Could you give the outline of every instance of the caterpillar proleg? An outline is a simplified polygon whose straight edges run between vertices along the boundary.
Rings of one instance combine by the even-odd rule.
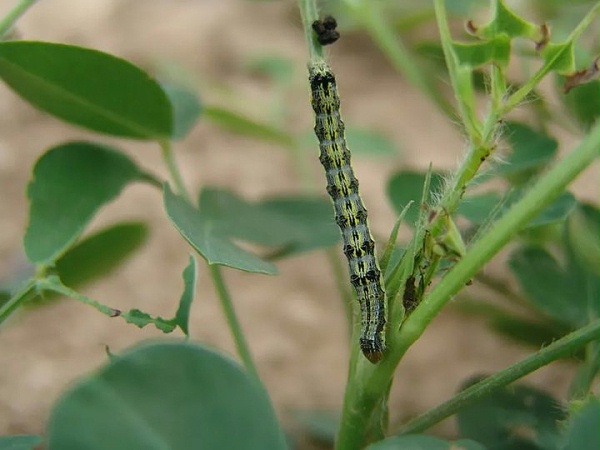
[[[327,191],[333,202],[336,221],[342,233],[345,254],[348,260],[351,283],[355,289],[361,312],[361,328],[360,347],[367,360],[376,364],[383,356],[385,349],[385,340],[386,308],[382,274],[375,255],[374,240],[369,230],[367,220],[367,211],[359,195],[358,184],[351,165],[351,155],[345,140],[345,127],[340,114],[340,103],[334,75],[326,62],[319,60],[309,64],[309,77],[312,107],[315,113],[315,133],[319,141],[320,153],[319,159],[325,170],[327,182]]]

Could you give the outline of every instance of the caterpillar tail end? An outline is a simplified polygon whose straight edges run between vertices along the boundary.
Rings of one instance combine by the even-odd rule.
[[[383,342],[379,338],[375,339],[360,338],[360,347],[363,354],[372,364],[377,364],[383,358],[385,350],[385,346]]]

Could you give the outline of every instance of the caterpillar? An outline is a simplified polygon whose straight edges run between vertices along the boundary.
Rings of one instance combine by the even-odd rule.
[[[345,126],[340,114],[340,101],[333,72],[325,61],[320,60],[309,63],[309,80],[311,91],[311,102],[315,115],[315,133],[319,141],[320,153],[319,159],[325,170],[327,182],[327,191],[333,202],[336,223],[340,228],[343,240],[343,250],[348,262],[351,283],[355,289],[361,312],[361,334],[359,344],[364,355],[371,363],[376,363],[382,359],[385,349],[385,331],[386,317],[385,294],[381,270],[375,255],[375,244],[367,223],[367,211],[359,195],[358,182],[351,165],[351,154],[345,140]]]

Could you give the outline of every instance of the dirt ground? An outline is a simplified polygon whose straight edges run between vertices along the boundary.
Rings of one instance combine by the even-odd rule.
[[[122,0],[42,0],[19,22],[21,38],[80,44],[119,55],[149,69],[174,62],[194,74],[203,101],[226,105],[260,119],[272,94],[267,83],[246,70],[249,60],[269,54],[295,60],[295,90],[289,101],[289,129],[300,132],[313,127],[304,74],[306,51],[293,2]],[[340,409],[346,376],[347,350],[343,312],[325,255],[319,251],[279,263],[281,275],[274,277],[245,274],[230,270],[225,273],[260,372],[281,418],[291,428],[290,411],[302,408]],[[111,320],[75,301],[66,300],[18,315],[0,329],[0,434],[42,433],[53,401],[77,378],[106,361],[105,344],[115,353],[160,333],[150,328],[140,330],[117,319]],[[390,174],[403,167],[426,168],[431,160],[437,168],[453,168],[465,144],[459,132],[417,91],[399,76],[365,36],[341,41],[331,51],[331,59],[338,76],[346,121],[364,128],[372,127],[392,138],[401,151],[396,158],[369,160],[356,157],[356,168],[376,236],[387,235],[395,218],[385,198],[385,183]],[[27,221],[26,185],[35,160],[49,146],[72,139],[88,138],[120,145],[145,168],[167,177],[156,145],[109,139],[66,126],[29,106],[1,84],[0,93],[0,281],[13,277],[24,265],[22,238]],[[463,379],[477,373],[494,371],[525,356],[527,351],[487,331],[483,324],[449,310],[440,315],[399,367],[390,407],[395,418],[406,418],[451,396]],[[190,249],[164,216],[158,191],[142,185],[127,188],[118,201],[103,210],[92,225],[94,229],[122,220],[146,220],[152,228],[148,245],[115,273],[85,288],[85,294],[121,309],[138,308],[167,317],[173,314],[182,288],[181,277]],[[250,198],[301,191],[290,156],[276,146],[239,136],[201,121],[188,138],[177,144],[177,153],[187,184],[195,190],[206,184],[226,186]],[[205,268],[200,269],[198,295],[192,311],[191,330],[194,339],[210,342],[233,354],[234,348]],[[538,372],[527,380],[564,398],[572,367],[561,362]],[[587,200],[598,202],[598,166],[592,167],[574,185],[574,190]],[[570,149],[577,141],[577,136],[561,135],[561,148]],[[450,436],[454,425],[449,420],[436,430]],[[0,1],[0,13],[4,13],[14,2]],[[313,170],[321,176],[316,156]]]

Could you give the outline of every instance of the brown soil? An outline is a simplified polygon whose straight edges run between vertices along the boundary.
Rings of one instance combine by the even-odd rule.
[[[295,87],[290,99],[289,128],[302,133],[313,127],[304,75],[306,52],[294,5],[283,2],[186,1],[44,0],[34,7],[18,24],[21,38],[62,42],[92,47],[122,56],[150,69],[174,61],[194,75],[204,101],[226,105],[260,119],[268,108],[271,91],[266,82],[247,71],[247,62],[261,55],[278,55],[295,60]],[[227,271],[226,277],[258,366],[280,416],[289,425],[289,411],[300,408],[341,408],[348,353],[343,312],[325,255],[321,251],[281,262],[278,278]],[[150,328],[140,330],[117,319],[111,320],[72,300],[65,300],[15,316],[0,332],[0,434],[42,433],[52,404],[73,381],[106,361],[105,344],[115,353],[160,333]],[[338,76],[347,123],[374,128],[390,136],[402,151],[396,158],[374,160],[356,159],[357,171],[376,236],[385,237],[395,219],[385,197],[385,183],[390,173],[404,167],[426,168],[431,160],[438,168],[453,168],[465,145],[459,132],[416,89],[404,82],[364,35],[341,40],[331,51],[331,59]],[[144,167],[166,177],[156,145],[109,139],[66,126],[31,107],[0,85],[0,234],[0,280],[12,277],[24,266],[21,240],[27,221],[26,185],[34,162],[47,147],[72,139],[87,138],[118,144]],[[399,367],[390,406],[395,418],[406,418],[451,396],[462,380],[476,373],[494,371],[525,356],[529,352],[489,332],[483,324],[448,310],[437,319]],[[122,220],[146,220],[152,227],[148,245],[114,274],[85,288],[85,294],[124,310],[135,307],[164,316],[172,315],[181,291],[181,277],[190,249],[165,218],[158,192],[146,186],[132,186],[94,220],[93,229]],[[187,185],[196,189],[205,184],[226,186],[250,198],[301,191],[290,156],[276,146],[231,134],[204,121],[176,148]],[[192,311],[191,329],[194,339],[210,342],[233,354],[234,348],[205,268],[200,271],[198,295]],[[555,364],[527,379],[563,398],[573,369],[567,364]],[[592,167],[575,183],[574,190],[589,201],[598,202],[598,166]],[[570,149],[578,138],[564,134],[560,148]],[[452,422],[447,422],[437,431],[452,434]],[[315,156],[314,173],[322,177]],[[0,14],[11,5],[2,4]]]

